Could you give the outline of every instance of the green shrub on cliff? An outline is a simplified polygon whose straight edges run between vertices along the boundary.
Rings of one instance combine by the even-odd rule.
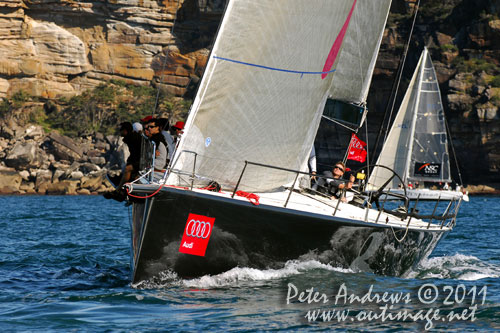
[[[491,86],[496,88],[500,88],[500,75],[497,75],[493,77],[489,83]]]
[[[94,89],[92,94],[94,98],[95,98],[97,103],[103,104],[110,103],[114,102],[114,101],[116,97],[116,90],[114,86],[104,84],[100,84]]]
[[[61,110],[47,114],[47,121],[53,129],[57,129],[64,134],[70,136],[85,135],[97,132],[110,133],[109,128],[116,126],[116,116],[114,111],[119,98],[118,89],[112,85],[106,84],[100,84],[92,90],[86,91],[80,95],[74,96],[69,99]]]
[[[31,99],[31,97],[29,94],[22,90],[20,90],[14,94],[11,99],[12,99],[12,103],[15,108],[18,108],[22,106],[23,104]]]
[[[442,21],[446,19],[451,14],[453,10],[456,6],[455,2],[459,2],[455,0],[453,1],[447,0],[449,1],[428,1],[422,4],[420,10],[420,15],[424,17],[433,21]]]
[[[27,119],[28,121],[42,126],[46,131],[57,130],[63,134],[72,137],[91,134],[98,132],[105,134],[116,134],[119,123],[125,121],[136,122],[148,115],[179,118],[185,119],[191,102],[180,98],[164,94],[149,86],[135,86],[116,79],[108,83],[99,85],[92,90],[88,90],[79,95],[68,98],[63,98],[46,101],[44,108],[31,109]],[[16,109],[22,108],[25,103],[33,100],[32,96],[21,90],[12,96],[10,100],[0,98],[0,117],[4,118],[7,114],[14,114]]]
[[[6,99],[2,98],[0,102],[0,118],[2,118],[6,116],[6,115],[9,111],[11,106],[10,102]]]
[[[39,124],[37,125],[43,126],[42,127],[46,133],[50,132],[52,125],[49,121],[47,121],[48,117],[47,115],[41,107],[36,107],[29,115],[29,121],[32,123]]]
[[[456,45],[450,44],[444,44],[440,46],[440,50],[443,52],[454,52],[458,51],[458,47]]]
[[[114,80],[106,84],[101,84],[92,90],[86,91],[80,95],[72,97],[68,100],[60,100],[59,104],[63,106],[59,111],[49,113],[43,123],[69,136],[75,136],[100,132],[106,134],[116,134],[119,123],[126,121],[135,122],[148,115],[155,114],[186,114],[191,102],[160,93],[158,97],[158,106],[156,112],[154,111],[158,91],[150,86],[138,86],[127,84],[122,81]]]
[[[466,60],[462,57],[458,56],[453,60],[453,64],[459,72],[472,73],[477,73],[483,71],[490,73],[497,71],[496,65],[483,59],[473,58]]]

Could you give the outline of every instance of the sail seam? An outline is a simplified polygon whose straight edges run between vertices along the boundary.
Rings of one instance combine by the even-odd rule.
[[[216,56],[212,58],[231,62],[248,66],[256,67],[270,70],[291,73],[304,75],[305,74],[312,74],[321,75],[331,73],[336,71],[336,69],[330,70],[325,72],[321,71],[320,72],[300,71],[294,70],[284,69],[273,67],[256,64],[245,62],[227,58]]]

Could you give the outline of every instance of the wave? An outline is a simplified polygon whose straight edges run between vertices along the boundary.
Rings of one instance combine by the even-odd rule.
[[[133,284],[132,288],[145,289],[153,289],[174,287],[174,286],[187,288],[208,289],[242,286],[247,283],[254,284],[260,282],[264,283],[306,273],[310,275],[316,270],[353,274],[360,271],[331,266],[315,260],[293,260],[287,262],[283,268],[277,269],[259,269],[244,267],[237,267],[217,275],[207,275],[192,279],[181,279],[175,272],[169,271],[162,272],[153,278]],[[500,278],[500,266],[485,262],[474,256],[457,253],[451,256],[434,257],[422,260],[417,269],[408,272],[401,277],[405,279],[449,279],[469,281],[474,281],[489,278]]]
[[[141,289],[144,288],[148,289],[161,288],[171,286],[180,286],[192,288],[209,289],[224,287],[233,287],[242,283],[261,281],[263,282],[282,279],[290,276],[302,274],[309,271],[320,269],[343,273],[354,273],[353,270],[331,266],[327,264],[323,264],[315,260],[300,261],[296,260],[292,260],[287,262],[283,268],[277,269],[259,269],[244,267],[236,267],[223,273],[215,275],[206,275],[198,278],[190,279],[179,279],[176,273],[169,271],[163,272],[153,279],[142,281],[132,285],[132,287]]]
[[[485,262],[474,256],[457,253],[455,255],[451,256],[434,257],[425,259],[420,263],[417,270],[413,270],[404,275],[405,278],[411,278],[426,279],[430,278],[463,280],[468,281],[473,281],[488,278],[495,278],[500,277],[500,266]]]
[[[294,275],[298,275],[311,270],[319,269],[347,273],[352,273],[353,271],[349,269],[339,268],[324,264],[314,260],[302,261],[288,261],[282,269],[268,269],[262,270],[251,268],[241,268],[237,267],[223,273],[213,276],[204,276],[200,278],[189,280],[184,280],[183,284],[188,287],[206,288],[215,288],[235,285],[235,283],[251,281],[265,281],[281,279]]]

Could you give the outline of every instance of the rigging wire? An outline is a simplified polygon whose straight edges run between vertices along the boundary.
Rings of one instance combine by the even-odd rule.
[[[460,185],[464,185],[461,174],[460,169],[457,158],[456,153],[454,149],[453,141],[451,135],[446,118],[447,117],[443,117],[446,128],[447,134],[450,140],[450,145],[452,149],[453,154],[457,170],[460,182]]]
[[[415,13],[412,24],[409,36],[407,43],[405,47],[401,69],[397,83],[396,89],[390,112],[389,117],[388,119],[390,124],[392,116],[396,99],[397,93],[398,92],[401,79],[409,47],[413,31],[415,24],[419,6],[420,2],[420,0],[419,0],[415,8]],[[387,136],[387,132],[386,130],[383,142],[385,143]]]
[[[392,102],[388,118],[386,117],[387,113],[387,108],[383,120],[382,120],[377,137],[373,150],[374,154],[372,155],[375,157],[375,153],[378,146],[380,138],[382,131],[384,131],[384,138],[381,144],[385,143],[388,133],[387,129],[390,125],[397,95],[407,55],[415,24],[418,12],[420,5],[420,0],[419,0],[415,6],[415,11],[407,43],[406,43],[401,60],[401,65],[397,74],[397,79],[395,82],[395,88],[392,92],[390,98],[392,98]],[[384,128],[384,124],[387,118],[387,127]]]
[[[156,113],[158,106],[159,102],[160,90],[161,84],[163,83],[164,73],[163,75],[165,68],[166,64],[169,54],[169,47],[167,47],[167,48],[162,66],[161,71],[160,81],[158,85],[156,98],[155,100],[155,104],[152,115],[154,117]],[[176,9],[172,27],[171,31],[171,35],[175,37],[174,32],[174,31],[176,24],[177,17],[177,13],[179,9],[179,4],[180,0],[177,0],[177,7]]]
[[[365,126],[366,144],[366,157],[367,173],[365,177],[369,177],[370,173],[369,154],[369,148],[368,150],[369,145],[368,128],[367,122],[366,121]],[[365,184],[367,184],[368,180],[367,178],[365,181]],[[370,191],[370,197],[371,199],[372,194]]]

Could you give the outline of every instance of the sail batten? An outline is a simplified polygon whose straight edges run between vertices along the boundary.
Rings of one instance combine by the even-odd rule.
[[[349,65],[343,56],[344,52],[352,54],[352,36],[353,22],[359,23],[360,17],[370,15],[362,11],[371,0],[289,0],[285,3],[273,0],[230,0],[202,80],[185,127],[185,131],[174,158],[174,169],[188,175],[194,171],[199,178],[214,180],[226,188],[233,188],[247,161],[289,169],[304,170],[320,121],[322,112],[333,81],[340,70]],[[296,174],[270,169],[265,170],[248,165],[240,185],[242,189],[257,191],[270,191],[292,182]],[[379,30],[377,36],[381,35],[388,12],[390,0],[382,0],[382,7],[387,11],[376,24]],[[379,46],[376,42],[369,50],[363,50],[372,61]],[[364,70],[358,84],[367,84],[371,70]],[[171,184],[180,184],[180,179],[173,172],[167,181]]]

